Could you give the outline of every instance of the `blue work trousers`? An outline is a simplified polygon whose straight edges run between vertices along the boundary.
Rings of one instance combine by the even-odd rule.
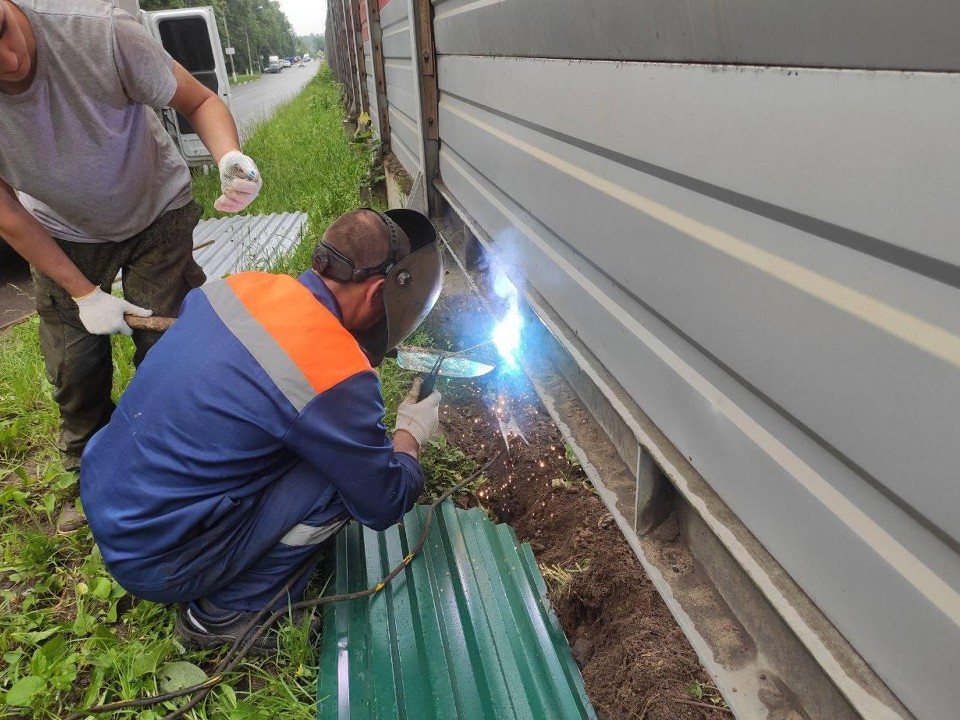
[[[256,494],[233,502],[233,506],[211,525],[179,547],[154,560],[150,574],[155,579],[159,570],[163,581],[140,584],[141,573],[124,572],[123,568],[111,569],[119,583],[134,595],[157,602],[172,603],[206,599],[221,609],[257,611],[263,608],[310,556],[315,554],[311,565],[274,606],[275,610],[300,599],[321,557],[322,546],[329,544],[349,518],[337,501],[332,503],[329,489],[318,496],[316,472],[301,461],[285,474]]]

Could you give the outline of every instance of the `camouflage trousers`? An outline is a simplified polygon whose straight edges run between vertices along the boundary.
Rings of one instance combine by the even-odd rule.
[[[79,318],[78,307],[69,294],[50,278],[34,269],[33,274],[40,325],[39,335],[47,376],[54,388],[53,396],[60,410],[60,448],[66,468],[79,467],[79,458],[87,442],[109,419],[114,407],[111,397],[113,370],[110,337],[87,333]],[[155,315],[176,316],[186,292],[204,283],[205,275],[193,258],[193,232],[202,212],[200,206],[193,202],[181,208],[166,212],[142,232],[122,242],[89,244],[56,240],[68,257],[90,281],[109,293],[118,273],[122,270],[123,295],[129,302],[153,310]],[[134,331],[135,351],[134,362],[137,366],[161,335],[154,332]]]

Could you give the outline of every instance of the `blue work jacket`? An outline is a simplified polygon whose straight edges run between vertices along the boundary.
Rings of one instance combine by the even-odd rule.
[[[81,464],[81,495],[90,526],[108,567],[118,576],[139,577],[152,561],[171,556],[230,514],[300,462],[307,462],[316,472],[316,493],[327,507],[320,520],[349,516],[372,528],[383,529],[398,522],[422,491],[424,479],[420,464],[410,455],[395,452],[383,424],[384,406],[378,378],[352,335],[344,329],[336,300],[319,277],[309,271],[297,278],[265,273],[242,273],[189,292],[175,324],[147,355],[121,399],[109,423],[89,442]],[[308,502],[316,508],[317,496]]]

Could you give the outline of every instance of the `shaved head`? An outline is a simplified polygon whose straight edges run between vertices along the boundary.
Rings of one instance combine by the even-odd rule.
[[[386,259],[390,251],[390,242],[388,230],[383,220],[373,211],[362,209],[349,212],[341,216],[330,225],[323,236],[324,242],[352,260],[356,268],[365,268],[379,265]],[[397,262],[410,253],[410,241],[401,230],[398,240]]]

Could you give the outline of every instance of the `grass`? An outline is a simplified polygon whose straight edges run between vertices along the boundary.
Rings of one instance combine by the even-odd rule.
[[[87,529],[63,538],[53,532],[56,510],[75,485],[75,475],[63,472],[56,451],[57,413],[44,372],[37,336],[36,317],[0,335],[0,615],[0,718],[53,719],[92,704],[158,693],[170,683],[200,674],[216,660],[214,653],[185,651],[172,632],[174,608],[133,599],[109,575]],[[255,130],[245,147],[262,169],[266,185],[250,213],[307,211],[311,228],[295,254],[272,269],[297,273],[309,264],[309,255],[316,238],[334,217],[359,204],[358,186],[368,172],[366,153],[348,143],[341,126],[340,90],[324,68],[300,96]],[[313,718],[317,658],[303,628],[288,626],[281,632],[281,653],[277,659],[252,661],[186,717],[237,720]],[[127,337],[114,337],[115,393],[121,393],[132,375],[132,344]],[[219,188],[214,175],[195,177],[196,195],[210,213]],[[175,707],[168,703],[164,709],[122,711],[112,716],[154,720]],[[404,379],[397,377],[391,395],[393,403]]]
[[[575,575],[588,571],[591,561],[587,559],[582,562],[578,561],[572,565],[567,567],[557,564],[547,564],[539,565],[540,571],[550,588],[557,597],[561,597],[569,595]]]
[[[235,85],[251,81],[261,77],[261,73],[251,73],[249,74],[238,74],[236,80],[234,80],[231,75],[230,81],[229,81],[231,85]]]

